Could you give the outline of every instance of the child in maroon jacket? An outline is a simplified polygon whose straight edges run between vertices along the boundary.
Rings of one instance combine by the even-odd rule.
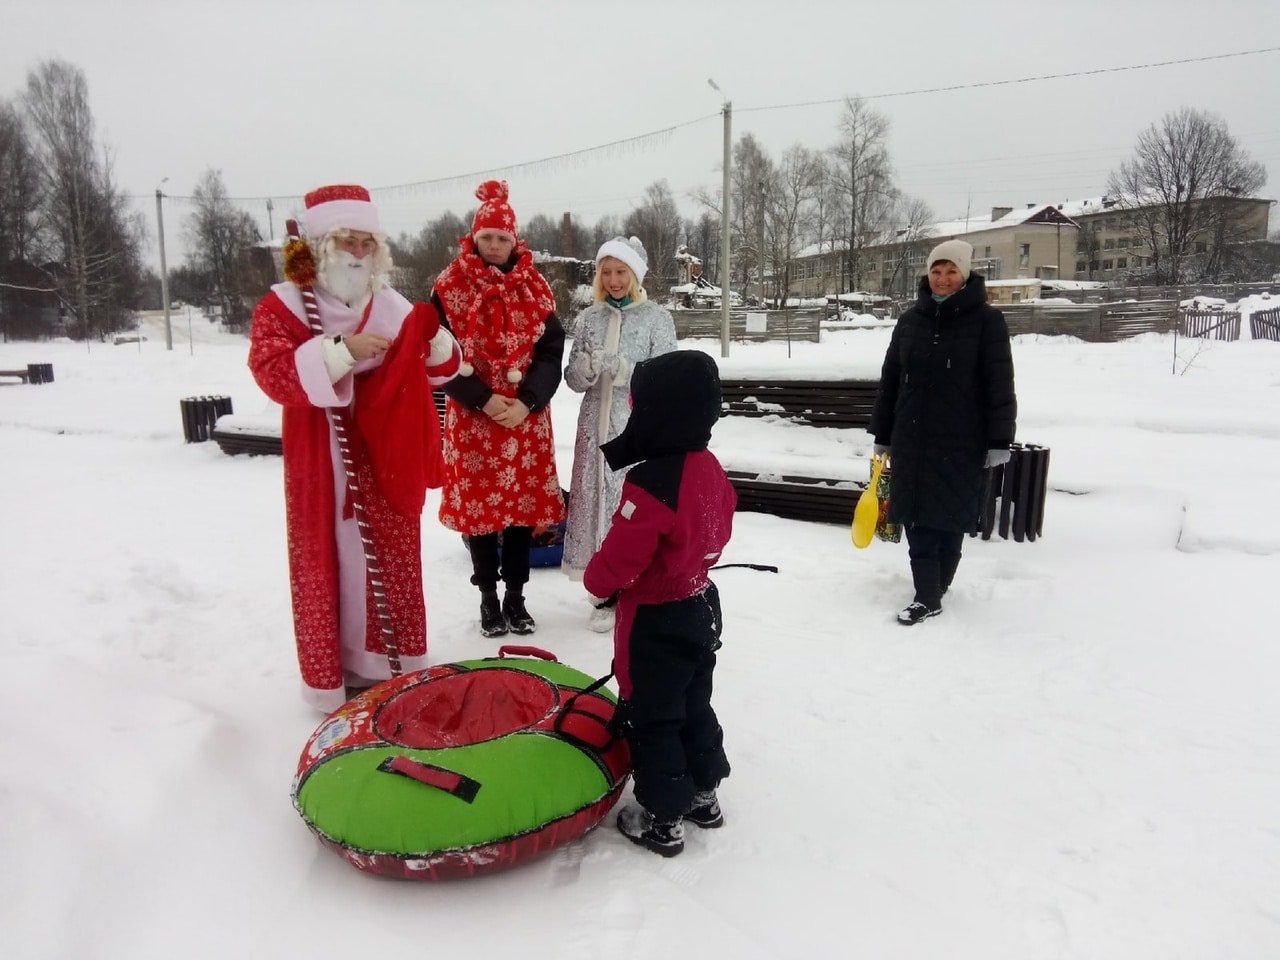
[[[714,789],[731,770],[723,749],[723,733],[711,704],[712,678],[723,625],[717,588],[707,575],[730,538],[736,495],[720,463],[706,447],[721,410],[720,380],[715,360],[700,351],[688,350],[665,354],[636,364],[631,379],[632,413],[624,431],[601,448],[612,470],[631,466],[608,535],[585,569],[584,585],[599,605],[616,602],[614,665],[622,701],[619,708],[632,756],[635,798],[639,803],[620,812],[617,827],[632,841],[669,858],[683,851],[683,820],[711,829],[724,823]]]

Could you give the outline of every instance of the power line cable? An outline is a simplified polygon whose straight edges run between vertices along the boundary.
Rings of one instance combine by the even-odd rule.
[[[1227,59],[1269,53],[1280,52],[1280,46],[1245,51],[1161,61],[1145,64],[1129,65],[1011,79],[961,84],[879,94],[864,95],[860,99],[869,100],[914,96],[935,93],[1003,86],[1139,70]],[[755,112],[844,103],[845,97],[768,106],[742,108],[741,112]]]
[[[678,130],[706,122],[722,115],[718,112],[672,125],[668,127],[590,147],[529,161],[484,170],[383,187],[370,188],[370,192],[380,194],[438,188],[452,183],[563,163],[604,151],[616,151],[630,147],[648,146],[651,142],[669,137]],[[1136,64],[1011,79],[988,81],[868,95],[861,98],[868,100],[910,96],[1038,82],[1120,72],[1126,72],[1280,52],[1279,46],[1235,52],[1175,59],[1143,64]],[[843,103],[846,98],[836,98],[767,106],[739,108],[740,113],[790,109]],[[230,197],[226,199],[241,202],[263,202],[267,200],[301,200],[303,195],[275,194],[270,196]],[[195,198],[172,196],[171,199],[190,200]]]

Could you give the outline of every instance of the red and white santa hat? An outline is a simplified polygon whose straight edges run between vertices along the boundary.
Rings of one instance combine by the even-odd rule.
[[[517,221],[513,210],[507,201],[509,189],[506,181],[489,180],[478,186],[475,195],[482,202],[474,217],[471,232],[471,237],[484,230],[501,231],[510,234],[514,240],[518,235]]]
[[[318,240],[332,230],[342,228],[380,234],[381,230],[377,209],[371,201],[369,191],[362,186],[345,184],[321,187],[305,195],[304,225],[309,239]]]

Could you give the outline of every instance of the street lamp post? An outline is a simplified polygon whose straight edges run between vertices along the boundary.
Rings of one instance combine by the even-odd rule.
[[[173,347],[170,314],[170,305],[164,236],[162,208],[162,190],[158,186],[155,192],[160,263],[162,301],[165,325],[166,349],[171,351]],[[168,176],[161,180],[161,185],[168,180]]]
[[[708,79],[708,85],[724,98],[722,107],[723,123],[723,183],[721,257],[721,353],[726,359],[729,355],[730,311],[730,285],[731,267],[730,254],[731,232],[731,119],[732,107],[731,102],[712,79]]]
[[[759,207],[759,250],[758,254],[759,268],[760,292],[761,309],[764,309],[765,297],[765,180],[759,179],[758,184],[760,202]]]

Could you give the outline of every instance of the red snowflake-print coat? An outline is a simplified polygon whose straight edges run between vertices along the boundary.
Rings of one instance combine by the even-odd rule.
[[[362,498],[371,526],[404,670],[426,667],[426,632],[420,536],[421,489],[416,512],[403,496],[388,498],[390,481],[385,461],[375,461],[366,450],[385,450],[408,444],[426,452],[417,464],[419,484],[439,485],[442,473],[438,422],[429,388],[450,378],[461,361],[458,350],[446,364],[426,369],[418,360],[426,346],[421,313],[401,295],[385,287],[377,292],[363,315],[316,290],[320,322],[325,334],[372,331],[397,340],[385,357],[360,362],[336,383],[329,380],[321,338],[309,329],[300,291],[294,284],[281,283],[259,302],[254,312],[248,363],[256,381],[269,398],[281,404],[287,535],[294,626],[305,701],[327,712],[345,703],[344,679],[383,680],[391,675],[368,581],[366,563],[328,410],[349,407]],[[397,413],[372,424],[360,407],[383,410],[389,397],[416,400],[393,405]]]
[[[470,237],[464,237],[462,253],[437,277],[433,294],[462,350],[464,373],[449,384],[444,437],[445,474],[439,518],[443,526],[466,535],[490,533],[512,526],[554,525],[564,518],[564,504],[555,459],[549,400],[560,384],[564,337],[549,285],[533,266],[532,255],[522,241],[517,244],[511,263],[504,268],[489,265],[479,256]],[[521,399],[531,414],[513,430],[494,423],[481,409],[493,394]]]

